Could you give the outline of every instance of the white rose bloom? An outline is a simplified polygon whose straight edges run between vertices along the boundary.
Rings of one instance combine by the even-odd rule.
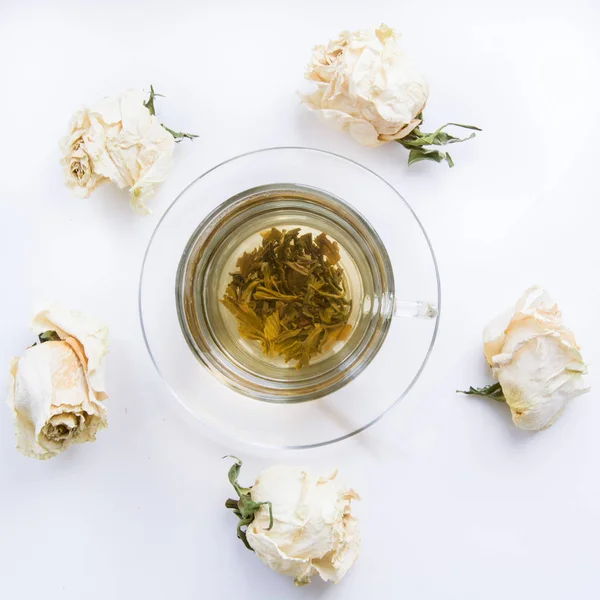
[[[357,493],[344,486],[339,480],[337,470],[320,478],[299,467],[274,466],[261,473],[251,491],[252,500],[256,502],[271,502],[274,521],[273,527],[269,530],[269,506],[262,505],[246,532],[248,542],[262,562],[278,573],[293,577],[296,585],[302,585],[310,582],[310,577],[317,574],[325,581],[339,582],[358,557],[360,549],[357,520],[351,515],[351,499],[359,500]]]
[[[316,46],[304,77],[316,82],[317,88],[312,94],[301,95],[304,102],[324,120],[348,132],[358,142],[367,146],[376,146],[386,142],[404,138],[422,122],[418,117],[425,107],[430,92],[427,82],[410,60],[401,50],[394,30],[382,25],[376,29],[340,33],[339,39],[332,41],[326,46]]]
[[[82,197],[86,197],[100,184],[110,180],[122,189],[129,188],[131,204],[138,212],[146,213],[150,212],[143,202],[154,193],[156,186],[166,179],[170,171],[175,142],[173,135],[166,130],[144,104],[145,97],[143,91],[131,90],[117,98],[106,98],[88,109],[84,108],[75,113],[70,124],[70,134],[61,141],[66,183]]]
[[[56,332],[50,336],[51,341],[42,341],[27,349],[22,357],[13,359],[10,364],[8,404],[13,411],[17,449],[27,456],[40,459],[50,459],[74,443],[81,443],[94,440],[98,429],[106,427],[106,410],[102,401],[107,398],[104,385],[103,358],[107,350],[107,330],[104,324],[80,313],[55,307],[41,311],[34,317],[32,327],[33,333]]]
[[[539,287],[532,287],[526,291],[513,308],[494,319],[486,328],[483,335],[485,356],[502,389],[504,397],[511,410],[514,423],[523,430],[539,430],[549,426],[560,416],[570,400],[586,392],[589,388],[583,377],[587,371],[573,333],[563,325],[560,311],[547,292]]]

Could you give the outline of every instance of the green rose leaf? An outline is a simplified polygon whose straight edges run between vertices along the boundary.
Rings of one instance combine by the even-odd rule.
[[[453,167],[454,163],[449,153],[446,153],[435,150],[413,149],[409,152],[408,164],[409,166],[417,162],[427,160],[439,163],[445,160],[448,162],[449,167]]]
[[[475,395],[492,398],[493,399],[500,402],[506,402],[506,400],[500,384],[501,383],[496,383],[480,388],[475,388],[470,385],[469,390],[465,391],[461,390],[457,390],[457,393],[462,393],[468,395]]]
[[[153,85],[150,85],[150,92],[148,100],[144,104],[152,116],[156,116],[155,103],[155,97],[164,97],[163,95],[159,94],[154,91]],[[176,142],[180,142],[184,139],[188,139],[192,140],[198,137],[197,135],[183,132],[177,132],[167,127],[163,124],[160,125],[174,137]]]
[[[476,136],[475,132],[464,138],[456,137],[443,130],[450,126],[458,127],[470,130],[481,131],[479,127],[450,122],[442,126],[432,133],[424,133],[418,126],[403,138],[396,141],[409,150],[410,150],[408,162],[409,165],[425,160],[433,161],[439,163],[445,160],[450,168],[455,164],[449,154],[435,150],[424,148],[427,146],[442,146],[467,141]],[[422,119],[422,113],[416,117]]]
[[[247,527],[253,522],[255,515],[262,505],[268,505],[270,518],[267,530],[271,530],[273,526],[273,519],[272,504],[270,501],[262,502],[256,502],[252,500],[251,493],[252,487],[243,487],[239,485],[238,480],[242,464],[241,460],[234,456],[229,455],[222,458],[232,458],[236,461],[231,467],[228,473],[228,478],[239,498],[238,500],[230,498],[226,500],[225,504],[226,508],[231,509],[239,520],[237,527],[237,536],[249,550],[254,551],[248,542],[246,534]]]

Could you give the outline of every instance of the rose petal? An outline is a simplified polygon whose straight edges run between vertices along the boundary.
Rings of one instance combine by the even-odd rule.
[[[108,330],[105,324],[97,319],[77,311],[70,311],[56,304],[52,304],[42,309],[34,316],[31,326],[33,333],[39,334],[47,330],[55,330],[62,339],[71,337],[76,339],[82,346],[85,353],[87,374],[91,387],[99,399],[106,399],[104,376],[103,359],[107,352],[108,342]]]

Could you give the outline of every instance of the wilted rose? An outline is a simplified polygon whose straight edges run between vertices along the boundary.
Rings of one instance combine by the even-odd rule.
[[[106,409],[103,402],[107,397],[104,385],[103,360],[107,347],[107,329],[101,322],[74,311],[55,307],[37,313],[33,321],[32,330],[39,335],[39,342],[28,348],[20,358],[14,358],[10,363],[8,404],[12,410],[14,419],[17,449],[27,456],[40,459],[48,459],[63,451],[72,444],[95,440],[97,431],[106,426]]]

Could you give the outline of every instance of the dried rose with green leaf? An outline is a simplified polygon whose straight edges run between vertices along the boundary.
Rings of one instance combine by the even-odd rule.
[[[398,142],[410,151],[408,161],[409,165],[424,160],[439,162],[446,161],[451,168],[454,163],[449,153],[440,151],[436,147],[462,142],[474,137],[475,132],[465,138],[456,137],[443,130],[450,126],[479,131],[478,127],[449,122],[431,133],[421,131],[424,110],[429,96],[429,87],[426,80],[399,46],[399,36],[390,28],[382,24],[379,28],[341,33],[338,39],[329,42],[328,46],[320,45],[315,47],[305,75],[306,79],[315,82],[317,88],[313,93],[301,95],[304,103],[326,122],[346,131],[358,142],[366,146],[376,146],[392,141]]]
[[[62,139],[60,143],[63,154],[62,162],[67,185],[75,190],[79,196],[86,197],[101,184],[111,181],[121,189],[129,189],[131,206],[140,213],[150,213],[144,201],[153,195],[158,184],[165,180],[171,170],[174,143],[186,138],[193,139],[195,135],[174,131],[160,123],[156,116],[155,99],[158,95],[150,85],[150,94],[147,100],[143,91],[129,90],[120,96],[105,98],[89,108],[83,108],[77,111],[71,120],[69,135]]]
[[[251,487],[244,487],[237,483],[242,462],[237,458],[229,471],[229,480],[238,495],[238,499],[227,499],[226,504],[238,518],[237,535],[250,550],[254,551],[262,562],[276,572],[293,578],[296,585],[308,585],[312,576],[319,575],[324,581],[339,582],[353,565],[359,555],[360,545],[357,519],[351,514],[351,500],[359,500],[358,494],[341,483],[337,470],[318,476],[301,467],[289,466],[273,466],[263,471]]]
[[[515,305],[491,321],[485,329],[483,336],[485,357],[497,382],[481,388],[471,387],[462,393],[487,397],[507,404],[511,411],[514,424],[523,430],[540,430],[550,426],[558,419],[572,399],[589,391],[589,386],[585,379],[587,369],[574,335],[563,323],[561,313],[557,305],[544,289],[535,286],[525,291]]]

